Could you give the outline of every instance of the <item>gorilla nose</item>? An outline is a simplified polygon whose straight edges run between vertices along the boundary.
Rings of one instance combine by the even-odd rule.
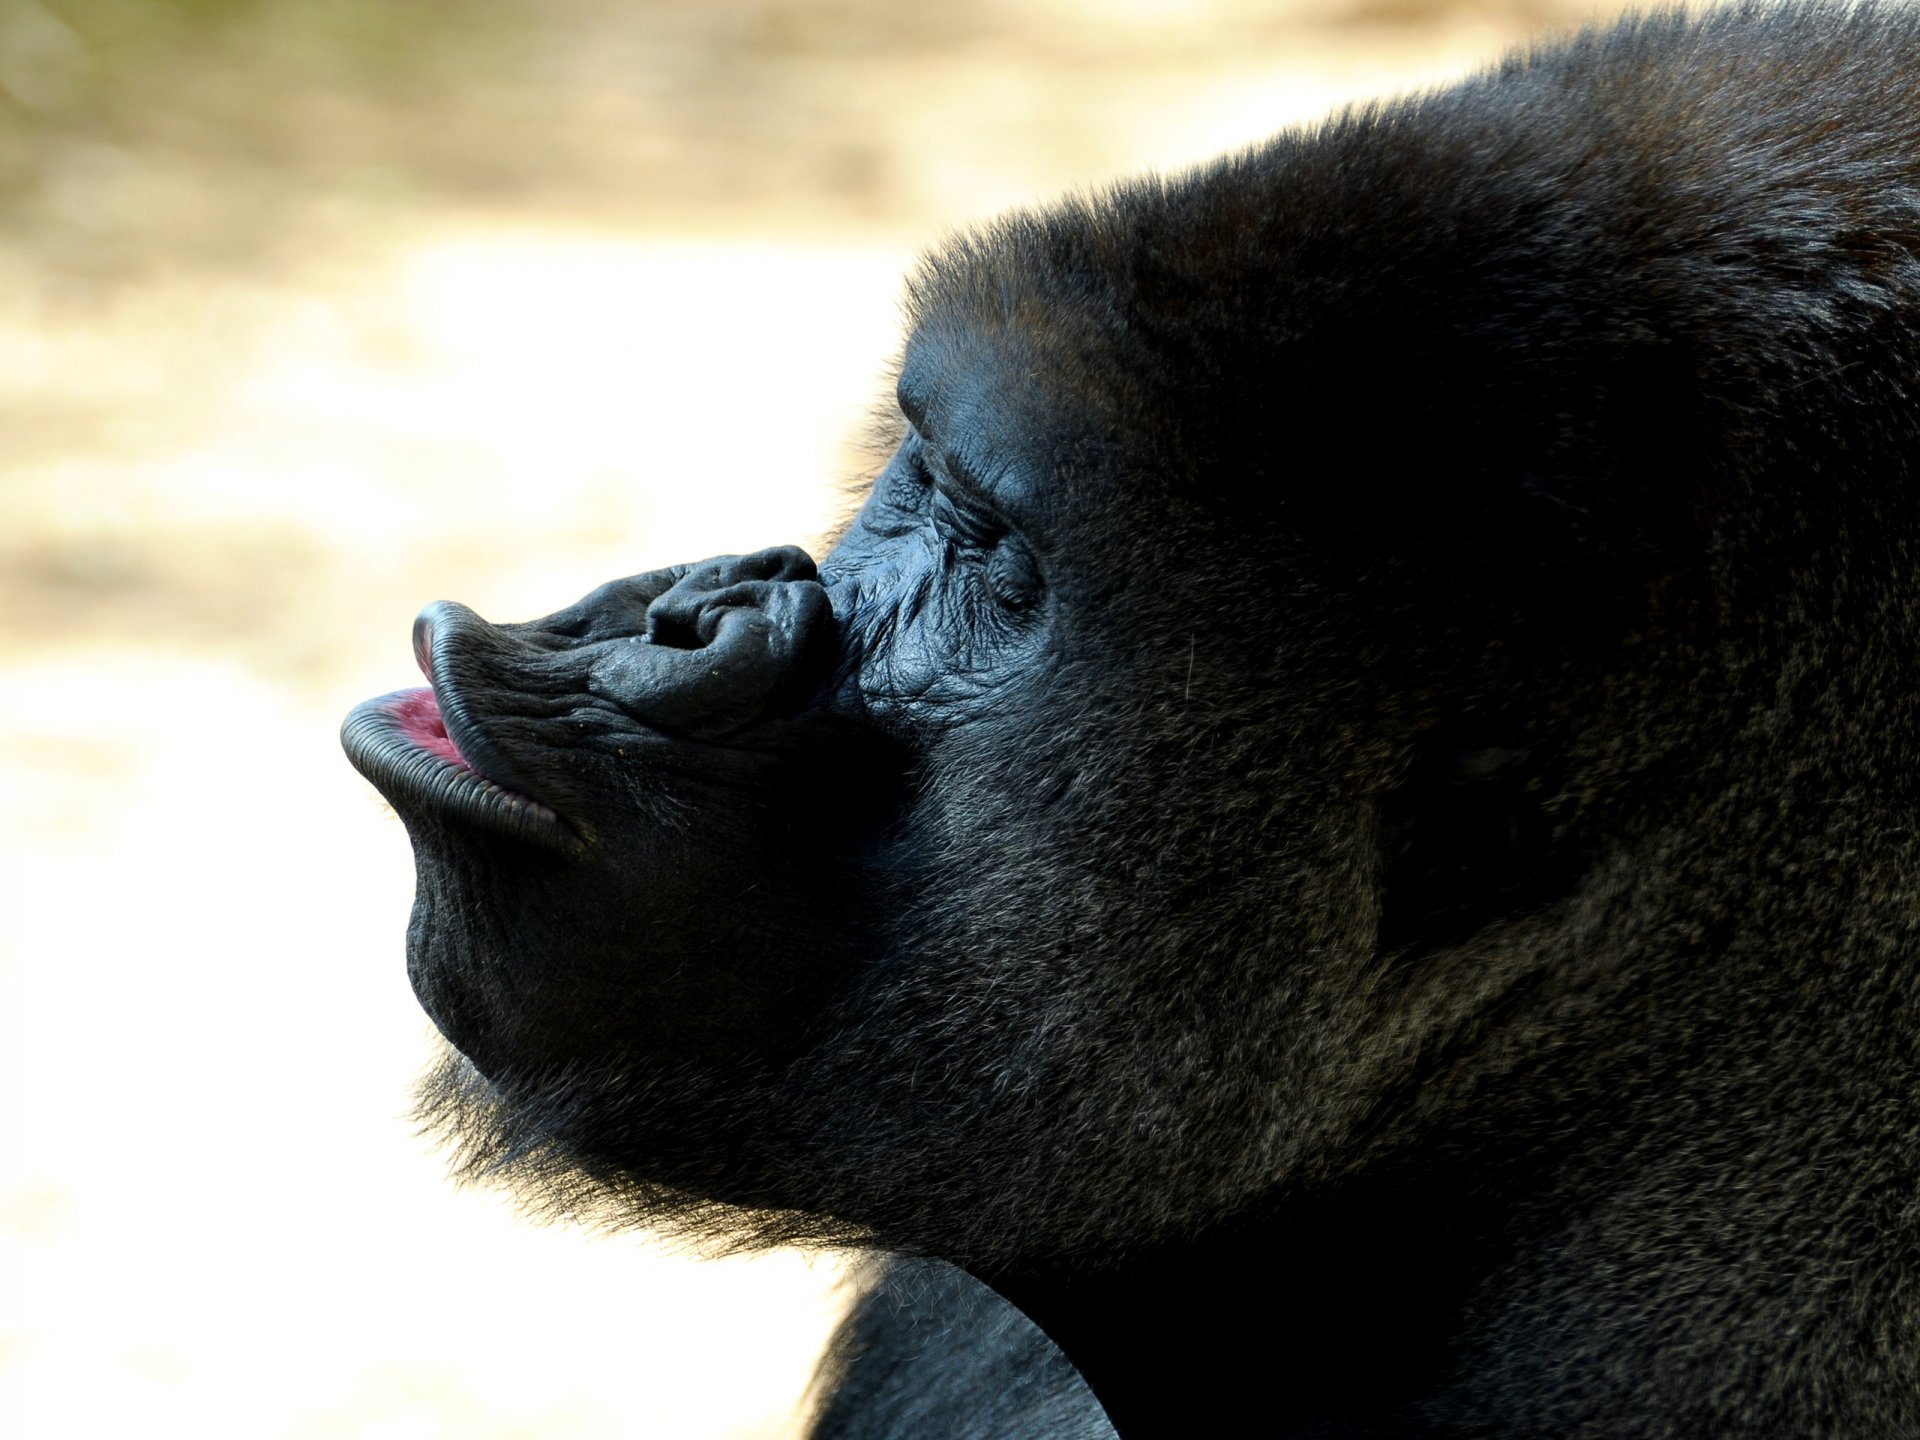
[[[789,545],[742,556],[720,556],[688,566],[646,605],[642,644],[602,642],[593,647],[592,677],[595,690],[653,728],[684,733],[720,735],[789,708],[817,690],[832,662],[834,623],[830,605],[811,556]]]
[[[690,566],[680,579],[647,606],[645,636],[649,642],[679,649],[698,649],[714,644],[727,612],[744,608],[763,611],[775,603],[779,588],[798,584],[817,588],[817,569],[809,554],[794,546],[784,546],[763,550],[750,555],[717,557]]]

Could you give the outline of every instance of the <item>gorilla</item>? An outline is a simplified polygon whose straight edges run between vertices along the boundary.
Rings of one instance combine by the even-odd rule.
[[[795,1241],[869,1248],[978,1280],[1044,1330],[1127,1439],[1238,1430],[1284,1437],[1920,1435],[1920,129],[1920,13],[1817,3],[1647,15],[1516,56],[1454,88],[1354,110],[1197,170],[1007,218],[932,254],[914,277],[886,463],[824,559],[782,546],[619,579],[541,621],[497,625],[452,602],[429,606],[412,632],[426,687],[366,702],[345,722],[346,749],[402,817],[418,863],[407,963],[418,998],[450,1045],[421,1099],[464,1176],[508,1183],[550,1210],[742,1247]],[[1029,1430],[1078,1422],[1051,1390]],[[925,1383],[967,1386],[935,1355]]]

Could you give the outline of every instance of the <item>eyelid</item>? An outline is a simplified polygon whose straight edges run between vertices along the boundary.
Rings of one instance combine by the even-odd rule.
[[[936,488],[939,479],[930,450],[921,439],[915,439],[909,452],[909,470],[922,490]]]
[[[903,454],[910,462],[910,471],[921,484],[943,498],[959,524],[982,544],[994,543],[1013,528],[988,489],[979,483],[952,453],[929,442],[924,434],[915,427],[903,444]]]
[[[939,487],[952,493],[960,503],[982,510],[992,510],[991,492],[981,484],[959,456],[948,450],[928,444],[922,439],[922,463]]]
[[[1007,534],[1008,526],[995,511],[972,497],[935,482],[930,514],[936,527],[951,530],[954,541],[973,548],[991,549]]]

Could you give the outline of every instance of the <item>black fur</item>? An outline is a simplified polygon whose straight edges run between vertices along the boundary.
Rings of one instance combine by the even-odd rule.
[[[429,612],[421,643],[458,761],[434,758],[418,700],[372,702],[349,722],[349,746],[407,820],[421,873],[409,958],[422,1001],[456,1046],[425,1100],[472,1175],[504,1178],[541,1202],[741,1245],[800,1238],[949,1259],[1017,1303],[1064,1348],[1126,1437],[1238,1431],[1249,1411],[1282,1436],[1920,1436],[1920,848],[1914,828],[1920,602],[1920,16],[1910,9],[1800,5],[1647,16],[1535,51],[1450,90],[1347,113],[1193,173],[1010,219],[932,256],[914,282],[895,455],[821,569],[788,550],[635,577],[532,626],[491,626],[455,606]]]

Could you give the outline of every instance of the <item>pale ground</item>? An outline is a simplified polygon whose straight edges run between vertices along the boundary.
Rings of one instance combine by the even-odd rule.
[[[737,58],[714,15],[810,14],[806,7],[567,7],[537,66],[494,58],[495,109],[452,84],[432,107],[512,159],[502,133],[548,85],[567,157],[466,187],[431,185],[435,154],[327,167],[291,150],[244,158],[274,191],[251,210],[213,152],[70,129],[16,199],[14,239],[0,251],[0,888],[0,1435],[10,1437],[735,1437],[784,1435],[840,1296],[836,1261],[788,1254],[712,1263],[521,1221],[493,1196],[453,1192],[402,1116],[429,1038],[400,965],[412,872],[402,828],[338,754],[335,727],[355,700],[413,681],[407,627],[422,601],[449,595],[503,620],[548,612],[611,575],[823,533],[894,335],[899,272],[949,224],[1133,168],[1194,160],[1350,98],[1457,71],[1553,7],[1422,15],[1404,3],[1349,31],[1314,27],[1300,6],[1060,3],[1018,10],[975,5],[921,50],[760,56],[757,81],[612,86],[658,23],[694,58]],[[64,55],[46,9],[0,2],[0,87],[44,105],[5,47]],[[609,200],[609,171],[642,177]],[[599,126],[611,159],[582,149]]]

